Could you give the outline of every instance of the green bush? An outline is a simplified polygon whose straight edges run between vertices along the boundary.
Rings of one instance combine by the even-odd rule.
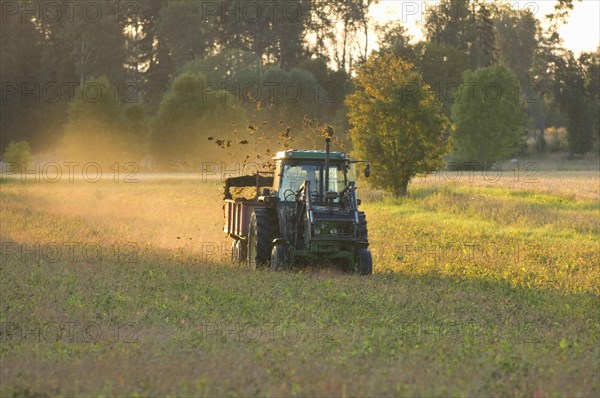
[[[4,161],[10,164],[15,171],[19,171],[27,165],[31,160],[31,150],[29,145],[27,141],[11,141],[7,147],[4,154]]]
[[[68,118],[61,140],[60,155],[65,159],[82,163],[89,162],[96,162],[107,167],[117,162],[121,164],[132,162],[138,162],[143,156],[143,143],[147,135],[147,121],[142,104],[134,103],[127,103],[126,99],[119,97],[118,89],[110,82],[106,76],[101,76],[97,78],[91,78],[81,87],[76,89],[74,100],[69,104],[67,112]]]

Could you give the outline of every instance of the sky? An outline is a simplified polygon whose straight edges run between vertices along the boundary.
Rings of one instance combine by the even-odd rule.
[[[572,51],[577,55],[584,51],[594,51],[600,43],[600,0],[574,1],[574,9],[570,14],[566,24],[561,27],[559,31],[564,42],[564,46]],[[436,1],[426,0],[382,0],[377,4],[372,5],[370,11],[372,17],[380,23],[400,19],[413,37],[417,40],[422,37],[422,24],[426,10],[435,6]],[[506,0],[515,7],[530,8],[539,20],[544,20],[544,15],[549,13],[553,10],[556,0],[528,1],[524,0]],[[373,48],[374,43],[369,45]]]

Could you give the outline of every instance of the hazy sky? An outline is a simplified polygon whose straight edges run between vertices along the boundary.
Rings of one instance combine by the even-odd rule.
[[[600,41],[600,0],[583,0],[582,2],[576,1],[572,12],[566,24],[560,28],[561,37],[563,38],[565,47],[572,50],[575,54],[596,49]],[[371,15],[380,23],[391,20],[402,20],[412,36],[418,39],[422,36],[422,23],[424,19],[424,11],[431,7],[435,7],[436,1],[410,0],[381,0],[380,3],[371,7]],[[506,0],[515,7],[528,8],[532,10],[538,19],[543,21],[544,15],[551,12],[557,0],[530,1],[522,0]]]

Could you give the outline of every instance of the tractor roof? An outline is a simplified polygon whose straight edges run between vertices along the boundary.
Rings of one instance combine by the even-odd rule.
[[[277,153],[274,159],[279,160],[291,159],[308,160],[325,160],[326,152],[321,150],[289,150],[285,151],[281,151]],[[336,152],[332,151],[330,154],[330,160],[348,160],[348,155],[344,152]]]

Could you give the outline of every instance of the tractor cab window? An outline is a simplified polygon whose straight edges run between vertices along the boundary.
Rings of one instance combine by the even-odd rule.
[[[282,167],[281,184],[279,191],[279,199],[285,201],[292,201],[296,199],[293,193],[297,192],[306,180],[310,181],[310,188],[312,192],[318,193],[323,182],[324,185],[324,164],[303,164],[287,164]],[[347,173],[347,168],[345,164],[341,163],[331,163],[329,166],[329,187],[324,187],[324,191],[333,191],[340,192],[346,185],[351,173]]]

